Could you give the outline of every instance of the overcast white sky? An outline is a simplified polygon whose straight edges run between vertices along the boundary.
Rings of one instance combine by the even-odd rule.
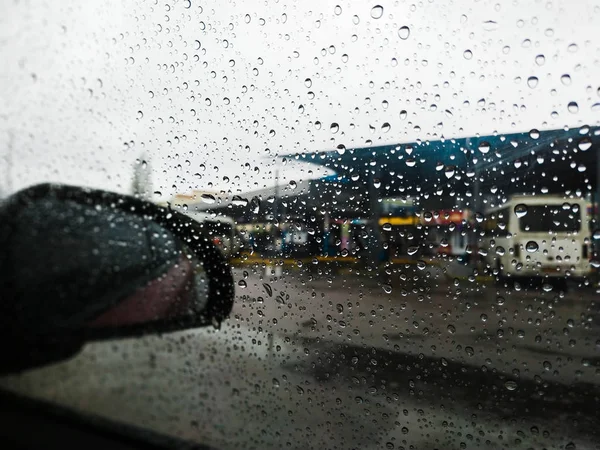
[[[244,191],[274,184],[274,155],[334,148],[340,144],[350,147],[450,137],[598,124],[600,116],[600,50],[597,26],[600,21],[599,1],[354,1],[221,1],[44,1],[32,0],[0,3],[0,152],[4,169],[12,133],[12,190],[43,181],[57,181],[129,192],[134,161],[143,151],[149,156],[156,199],[193,189]],[[284,179],[299,179],[317,175],[298,164],[284,168]],[[379,19],[377,14],[376,4],[384,7]],[[2,170],[0,184],[8,185]],[[331,123],[340,124],[333,133]]]

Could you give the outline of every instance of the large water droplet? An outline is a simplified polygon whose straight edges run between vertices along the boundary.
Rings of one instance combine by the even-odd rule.
[[[531,76],[527,79],[527,83],[528,87],[533,88],[537,87],[539,81],[537,77],[533,76]]]
[[[597,229],[593,231],[592,238],[594,240],[600,240],[600,229]]]
[[[561,77],[561,81],[563,85],[570,85],[571,83],[571,78],[569,74],[563,74]]]
[[[263,287],[269,296],[270,297],[274,296],[273,295],[273,291],[271,286],[267,283],[263,283]]]
[[[455,166],[447,166],[444,171],[445,176],[449,179],[453,177],[455,173]]]
[[[467,60],[468,60],[472,59],[473,55],[472,51],[467,49],[463,53],[463,57]]]
[[[401,39],[406,40],[410,35],[410,31],[409,27],[405,26],[402,26],[398,31],[398,35]]]
[[[209,204],[213,204],[216,202],[216,198],[213,195],[209,194],[202,194],[201,197],[202,202]]]
[[[585,138],[578,142],[578,148],[583,151],[587,151],[592,146],[592,142],[589,138]]]
[[[231,201],[233,205],[238,206],[247,206],[249,202],[247,201],[249,200],[238,195],[235,196],[234,195]]]
[[[541,66],[545,64],[545,57],[543,54],[539,54],[535,57],[535,61],[538,66]]]
[[[239,280],[238,282],[238,286],[243,289],[247,287],[247,284],[245,280]]]
[[[538,251],[539,250],[539,246],[537,242],[535,241],[528,241],[525,246],[526,251],[530,253],[534,253]]]
[[[540,137],[540,133],[539,130],[535,129],[531,129],[529,133],[529,136],[533,139],[538,139]]]
[[[391,125],[387,122],[383,124],[381,128],[384,133],[387,133],[391,129]]]
[[[489,152],[490,148],[490,143],[486,141],[484,141],[480,143],[478,147],[479,151],[483,154],[487,154]]]
[[[330,131],[335,134],[336,133],[339,131],[339,124],[335,123],[332,123],[330,126]]]
[[[372,8],[370,13],[372,18],[377,19],[381,18],[383,14],[384,9],[383,8],[381,5],[377,5],[373,7]]]
[[[516,390],[518,386],[516,382],[511,380],[507,381],[506,381],[504,385],[507,390],[512,391]]]
[[[400,119],[404,120],[405,119],[407,118],[407,112],[406,110],[402,110],[399,115]]]
[[[296,189],[297,185],[297,182],[293,180],[290,180],[289,183],[289,188],[292,189]]]
[[[520,218],[526,215],[528,211],[528,209],[526,205],[524,204],[519,204],[515,206],[514,211],[515,215],[519,218]]]
[[[572,101],[570,102],[569,102],[567,107],[569,112],[574,114],[578,112],[579,108],[577,103],[573,101]]]

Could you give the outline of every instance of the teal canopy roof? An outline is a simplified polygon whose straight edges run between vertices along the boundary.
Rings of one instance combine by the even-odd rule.
[[[475,179],[480,178],[480,190],[495,186],[506,194],[521,192],[563,192],[576,189],[588,190],[596,188],[596,163],[600,147],[600,127],[585,127],[542,131],[532,130],[528,132],[396,144],[358,148],[350,148],[293,155],[297,159],[327,167],[335,171],[340,181],[351,182],[367,181],[370,176],[379,179],[385,196],[393,196],[401,193],[432,192],[441,189],[462,192],[473,189]]]

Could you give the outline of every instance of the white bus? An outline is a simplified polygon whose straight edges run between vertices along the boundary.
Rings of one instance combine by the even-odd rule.
[[[211,237],[215,245],[220,248],[224,255],[228,258],[235,256],[240,249],[241,243],[236,231],[234,219],[228,216],[210,214],[208,213],[187,211],[183,213],[202,224],[204,229]]]
[[[587,276],[591,269],[590,264],[591,250],[587,201],[580,198],[570,199],[557,196],[512,196],[509,201],[498,207],[488,209],[485,213],[483,247],[487,249],[486,259],[492,270],[500,276],[547,277],[573,277],[578,278]]]

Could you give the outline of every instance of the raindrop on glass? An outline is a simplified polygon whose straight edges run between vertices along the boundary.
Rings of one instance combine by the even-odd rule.
[[[578,112],[579,108],[577,103],[573,101],[572,101],[568,103],[568,110],[569,112],[574,114]]]
[[[410,35],[410,31],[409,27],[406,26],[402,26],[398,31],[398,36],[403,40],[407,40]]]
[[[538,78],[534,76],[530,76],[527,80],[527,83],[528,87],[533,89],[533,88],[537,87],[538,83]]]
[[[377,19],[381,18],[383,14],[383,8],[381,5],[377,5],[373,7],[372,8],[370,13],[372,18]]]
[[[535,241],[528,241],[525,246],[526,251],[530,253],[534,253],[538,251],[539,250],[539,246],[537,242]]]
[[[514,212],[518,219],[519,218],[523,217],[527,214],[528,210],[526,205],[524,204],[519,204],[515,206],[514,211]]]

